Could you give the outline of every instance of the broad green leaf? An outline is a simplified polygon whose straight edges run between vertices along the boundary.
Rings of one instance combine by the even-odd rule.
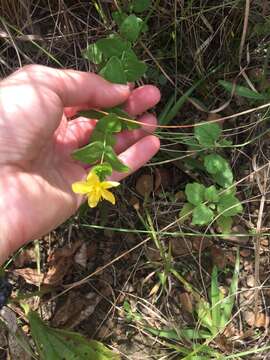
[[[211,277],[211,303],[212,309],[211,307],[212,319],[212,335],[215,336],[220,330],[221,309],[220,297],[220,293],[218,281],[218,271],[216,266],[214,266]]]
[[[122,127],[121,122],[115,114],[110,113],[110,114],[107,115],[101,118],[98,122],[95,128],[96,129],[102,132],[106,132],[117,133],[121,131]]]
[[[110,146],[106,146],[105,150],[104,159],[107,162],[111,165],[113,169],[119,172],[128,172],[130,169],[119,160],[112,147]]]
[[[238,283],[240,266],[240,262],[239,251],[237,251],[237,255],[236,260],[234,271],[230,287],[228,295],[223,301],[221,307],[222,313],[220,323],[221,327],[225,327],[230,320],[231,317],[234,304],[236,295],[238,288]]]
[[[128,120],[134,120],[134,118],[132,117],[126,112],[122,109],[118,107],[114,107],[114,108],[107,109],[105,110],[115,114],[120,118],[122,125],[122,130],[131,130],[135,129],[140,128],[140,125],[138,124],[127,121]]]
[[[126,84],[127,82],[126,76],[124,72],[123,66],[121,60],[115,56],[112,56],[108,61],[105,66],[101,69],[100,74],[102,76],[107,80],[114,83],[122,84]]]
[[[193,182],[195,183],[190,183],[186,185],[185,190],[185,192],[188,202],[196,206],[197,205],[201,204],[204,200],[204,198],[205,186],[199,183]]]
[[[223,187],[229,187],[233,182],[233,174],[229,164],[226,159],[217,154],[211,154],[204,157],[204,165],[206,169],[212,176],[216,183]]]
[[[116,11],[112,13],[112,17],[115,22],[118,26],[119,28],[123,22],[128,16],[127,14],[120,11]]]
[[[229,195],[231,194],[227,195],[223,195],[221,196],[217,207],[218,213],[222,215],[224,217],[229,217],[234,216],[243,212],[243,207],[239,200],[233,195]]]
[[[112,166],[110,164],[106,163],[102,163],[102,164],[97,165],[92,168],[92,169],[98,176],[101,181],[103,181],[108,177],[112,175]]]
[[[83,57],[87,59],[95,64],[99,64],[101,63],[103,59],[102,52],[99,48],[95,42],[94,44],[90,44],[82,53]]]
[[[224,158],[217,154],[211,154],[204,157],[204,165],[207,171],[211,174],[215,174],[223,171],[226,166],[228,165],[227,160],[224,159]]]
[[[207,147],[210,147],[215,146],[216,142],[220,136],[222,131],[221,127],[216,123],[206,123],[199,126],[196,126],[194,132],[195,137],[198,141],[200,145]]]
[[[194,205],[193,205],[190,203],[185,203],[182,208],[179,214],[179,223],[181,224],[190,217],[191,217],[192,213],[193,208],[194,210]]]
[[[238,85],[236,85],[235,89],[235,93],[240,96],[254,100],[269,100],[270,98],[270,96],[267,94],[261,94],[254,91],[246,87]],[[227,91],[231,94],[234,86],[233,83],[228,82],[223,80],[218,80],[219,84]]]
[[[132,10],[137,13],[139,13],[143,12],[149,8],[151,4],[151,0],[133,0],[132,3]]]
[[[222,215],[218,217],[216,221],[220,229],[220,231],[222,234],[226,234],[231,233],[231,230],[233,221],[232,217],[228,216],[226,217]]]
[[[90,109],[88,110],[83,110],[78,112],[77,115],[80,116],[92,119],[100,119],[106,115],[104,114],[105,110],[94,110]]]
[[[132,50],[128,50],[123,53],[122,58],[122,62],[125,74],[126,74],[127,81],[132,82],[139,80],[145,73],[147,68],[146,64],[143,62],[138,60],[135,54]]]
[[[206,201],[210,202],[214,202],[214,203],[218,202],[219,199],[219,195],[217,190],[215,186],[213,185],[205,189],[204,196]]]
[[[79,334],[73,332],[52,328],[46,325],[35,312],[30,311],[27,315],[30,324],[31,334],[35,342],[41,360],[98,360],[120,360],[119,356],[111,351],[101,343],[93,340],[89,341]]]
[[[116,138],[114,134],[113,133],[100,131],[99,130],[95,128],[91,136],[91,142],[100,142],[103,144],[113,146],[116,144]]]
[[[85,163],[92,164],[94,163],[101,158],[102,154],[104,150],[104,146],[102,142],[98,141],[95,141],[79,149],[74,151],[72,155],[74,159],[81,161]]]
[[[129,15],[122,23],[120,27],[120,34],[126,39],[132,42],[135,42],[137,39],[141,31],[143,22],[140,18],[133,14],[131,15]]]
[[[108,59],[114,56],[121,58],[123,52],[128,49],[130,48],[130,43],[117,36],[113,36],[107,38],[101,39],[96,42],[96,45],[101,52],[102,52],[106,59]]]
[[[193,211],[192,222],[193,225],[206,225],[210,223],[213,219],[214,218],[214,214],[212,210],[205,205],[203,204],[201,204],[196,207],[195,207]]]

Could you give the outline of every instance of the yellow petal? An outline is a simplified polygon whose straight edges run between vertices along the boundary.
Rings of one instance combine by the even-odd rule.
[[[89,192],[89,184],[88,186],[87,182],[84,182],[80,181],[82,182],[76,182],[72,184],[72,189],[74,193],[83,194],[85,194]]]
[[[88,198],[88,203],[89,207],[93,208],[94,206],[95,208],[100,200],[101,196],[100,192],[92,191],[94,192],[89,193]]]
[[[99,178],[94,171],[90,171],[90,172],[87,177],[87,183],[92,186],[94,186],[100,184],[100,182]]]
[[[115,205],[115,196],[110,191],[103,189],[101,193],[102,197],[114,205]]]
[[[104,189],[108,189],[110,188],[119,186],[120,184],[119,182],[111,181],[105,181],[101,183],[102,188]]]

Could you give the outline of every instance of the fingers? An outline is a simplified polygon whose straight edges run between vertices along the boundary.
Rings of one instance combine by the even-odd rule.
[[[141,114],[153,107],[160,101],[160,92],[158,88],[154,86],[150,85],[144,85],[144,86],[137,88],[131,92],[131,93],[124,106],[124,110],[132,116],[136,116]]]
[[[149,114],[145,114],[138,120],[141,122],[150,125],[148,126],[143,126],[139,129],[138,129],[131,131],[126,130],[118,134],[117,138],[117,142],[115,146],[115,150],[117,154],[122,152],[142,138],[147,135],[154,132],[156,128],[157,120],[155,116],[151,114],[147,113]]]
[[[117,181],[121,180],[137,170],[150,160],[158,151],[160,146],[160,143],[158,138],[152,135],[145,137],[141,139],[119,155],[120,160],[122,160],[124,164],[125,164],[132,170],[128,173],[113,173],[112,180]]]
[[[30,65],[23,68],[12,75],[7,79],[31,84],[37,88],[41,86],[50,89],[59,96],[62,101],[64,107],[78,106],[81,105],[86,104],[90,107],[104,108],[105,107],[112,107],[125,102],[130,94],[130,89],[128,85],[124,85],[112,84],[101,77],[93,73],[83,72],[72,70],[63,70],[55,69],[39,65]]]

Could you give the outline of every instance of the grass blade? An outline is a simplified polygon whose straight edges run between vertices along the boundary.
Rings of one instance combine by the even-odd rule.
[[[235,86],[233,83],[222,80],[219,80],[218,82],[227,92],[232,93],[233,91],[234,90],[236,94],[242,97],[254,100],[269,100],[269,95],[267,94],[261,94],[254,91],[246,87],[238,85]]]
[[[218,271],[216,266],[215,265],[212,272],[211,283],[211,298],[212,310],[211,308],[212,316],[212,333],[214,337],[219,331],[220,329],[221,307],[220,298],[220,293],[218,285]]]

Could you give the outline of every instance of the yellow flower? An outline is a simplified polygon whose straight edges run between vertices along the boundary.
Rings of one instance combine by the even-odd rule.
[[[112,181],[105,181],[101,182],[99,178],[93,170],[88,175],[86,181],[76,182],[72,184],[72,189],[74,193],[85,194],[88,198],[88,203],[91,208],[97,207],[98,202],[104,199],[110,202],[114,205],[115,203],[115,197],[112,192],[107,190],[113,187],[117,187],[120,183]]]

